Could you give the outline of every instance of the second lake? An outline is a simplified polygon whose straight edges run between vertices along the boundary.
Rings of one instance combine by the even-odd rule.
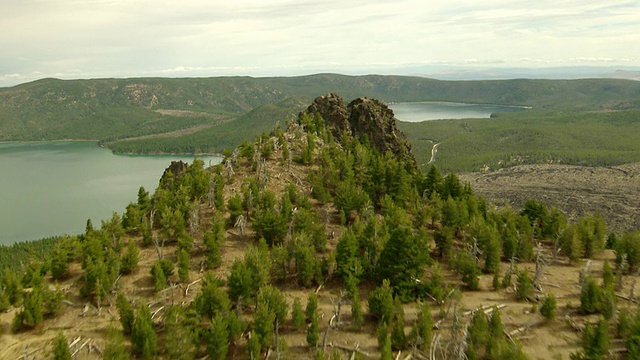
[[[515,107],[495,105],[473,104],[446,102],[402,102],[388,105],[394,112],[396,118],[401,121],[410,122],[416,122],[445,119],[487,118],[493,113],[500,112],[506,112],[523,111],[525,107]]]

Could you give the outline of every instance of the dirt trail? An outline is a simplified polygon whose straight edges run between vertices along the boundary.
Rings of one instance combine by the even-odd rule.
[[[439,147],[440,143],[437,143],[433,145],[431,152],[431,157],[428,163],[429,164],[434,163],[436,159],[436,155],[438,150],[438,145]]]

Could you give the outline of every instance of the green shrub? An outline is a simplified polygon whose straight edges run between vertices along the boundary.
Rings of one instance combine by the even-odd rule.
[[[121,263],[120,272],[123,274],[128,274],[132,272],[137,268],[139,259],[139,249],[137,245],[134,240],[129,240],[126,251],[122,258]]]
[[[516,299],[520,301],[523,300],[528,300],[531,296],[533,289],[532,283],[530,278],[526,269],[524,269],[518,272],[518,276],[516,282]]]
[[[72,360],[71,352],[69,348],[69,345],[67,340],[62,332],[58,332],[57,336],[53,339],[53,347],[52,351],[51,356],[53,360]]]
[[[542,301],[542,304],[540,308],[540,312],[543,317],[548,320],[554,320],[556,315],[555,311],[557,307],[556,298],[551,294],[547,294]]]
[[[151,359],[157,354],[157,339],[150,313],[148,306],[145,304],[140,304],[136,314],[132,329],[132,336],[131,336],[134,353],[144,359]]]
[[[382,285],[371,292],[368,298],[368,310],[370,315],[378,322],[385,323],[388,327],[394,317],[395,306],[391,287],[388,280],[384,280]]]
[[[468,252],[464,252],[459,252],[458,263],[457,265],[460,273],[462,275],[461,280],[469,290],[479,290],[479,276],[481,272],[479,267],[475,261]]]
[[[292,307],[292,311],[291,315],[292,319],[292,326],[298,330],[302,330],[304,328],[305,322],[305,315],[299,298],[295,298]]]
[[[583,348],[581,352],[571,354],[571,360],[595,360],[604,359],[608,357],[610,343],[608,331],[608,325],[606,320],[600,319],[594,329],[588,322],[583,333],[582,343]]]

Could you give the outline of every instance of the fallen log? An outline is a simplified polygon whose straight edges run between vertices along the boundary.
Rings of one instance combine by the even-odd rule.
[[[499,309],[505,308],[508,305],[506,304],[498,304],[500,305],[490,307],[490,308],[483,311],[486,315],[493,313],[493,312],[496,308]]]
[[[634,298],[631,298],[627,296],[617,293],[615,293],[616,297],[636,304],[640,304],[640,301]]]
[[[158,313],[162,310],[163,310],[165,306],[164,305],[162,306],[153,312],[151,317],[152,321]]]
[[[201,281],[202,279],[203,278],[196,280],[187,285],[187,286],[185,290],[185,296],[188,296],[188,292],[190,287],[191,286]]]
[[[76,349],[72,355],[72,359],[73,358],[91,341],[91,339],[87,339],[78,349]]]
[[[580,324],[577,324],[569,315],[565,315],[565,319],[570,326],[576,331],[583,332],[585,328],[585,326]]]
[[[93,348],[98,354],[103,355],[103,353],[101,349],[94,343],[92,341],[91,348]]]
[[[506,304],[499,304],[497,305],[485,305],[481,306],[478,308],[471,310],[466,311],[461,314],[461,317],[465,317],[470,315],[474,312],[477,311],[483,311],[486,315],[490,314],[494,311],[494,307],[500,309],[504,308],[508,305]],[[432,328],[435,329],[439,329],[439,326],[446,320],[446,316],[445,318],[439,320],[435,323],[434,324]]]
[[[359,349],[359,344],[355,347],[351,347],[344,345],[337,344],[331,343],[326,344],[331,347],[336,348],[343,350],[352,352],[356,352],[368,358],[377,359],[378,359],[378,356],[365,352]]]
[[[75,345],[81,340],[81,336],[77,336],[72,342],[73,343],[69,344],[69,348],[73,347]]]

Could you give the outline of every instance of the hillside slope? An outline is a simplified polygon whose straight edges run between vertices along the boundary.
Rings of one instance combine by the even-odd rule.
[[[112,140],[166,132],[206,125],[211,126],[247,113],[261,105],[278,103],[289,97],[312,98],[330,92],[338,92],[349,98],[364,96],[380,99],[387,102],[398,101],[449,101],[527,106],[554,109],[627,109],[640,107],[640,82],[606,79],[562,80],[453,81],[444,81],[415,77],[369,75],[365,76],[349,76],[330,74],[319,74],[310,76],[283,78],[260,78],[238,77],[177,79],[152,78],[122,79],[68,80],[47,79],[0,90],[0,141],[78,139]]]
[[[202,162],[175,162],[165,171],[154,194],[139,190],[138,201],[96,227],[88,223],[84,235],[57,239],[54,250],[42,261],[33,260],[16,269],[0,268],[0,350],[0,358],[45,357],[52,352],[54,337],[80,359],[123,358],[199,359],[312,358],[450,358],[462,356],[484,359],[565,359],[582,349],[582,332],[589,340],[595,322],[603,318],[595,346],[585,340],[585,351],[637,354],[634,339],[640,326],[640,317],[633,294],[640,246],[640,233],[623,234],[614,242],[616,254],[605,248],[606,224],[595,214],[571,221],[535,200],[519,212],[511,208],[495,208],[452,174],[443,177],[434,167],[426,175],[417,170],[415,161],[386,104],[361,97],[346,105],[337,95],[319,97],[285,129],[276,129],[236,148],[223,163],[207,169]],[[622,327],[612,317],[625,311],[628,324]],[[621,257],[615,276],[610,267],[616,255]]]

